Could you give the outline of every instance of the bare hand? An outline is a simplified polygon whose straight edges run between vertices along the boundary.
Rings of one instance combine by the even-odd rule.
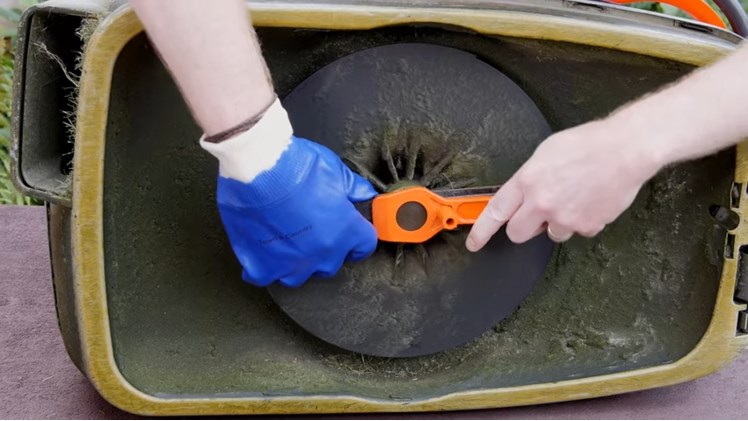
[[[491,200],[471,230],[466,243],[467,248],[472,251],[479,251],[505,223],[507,236],[515,243],[523,243],[547,230],[552,240],[559,242],[565,241],[575,234],[590,237],[597,234],[631,205],[642,185],[660,169],[652,152],[648,151],[646,140],[627,135],[625,128],[616,127],[604,120],[590,123],[552,135],[538,147],[532,156],[496,194]]]

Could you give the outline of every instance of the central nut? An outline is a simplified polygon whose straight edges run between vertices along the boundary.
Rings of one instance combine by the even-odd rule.
[[[399,124],[394,124],[394,129],[387,130],[380,140],[371,142],[363,142],[376,148],[379,159],[367,161],[368,165],[364,165],[362,161],[349,156],[345,158],[358,173],[370,181],[378,191],[385,193],[413,186],[422,186],[430,189],[445,188],[459,189],[472,186],[478,181],[474,178],[461,178],[451,179],[445,174],[462,153],[450,147],[449,139],[430,139],[429,142],[438,142],[446,147],[440,148],[425,148],[423,136],[403,134]],[[451,223],[447,221],[448,228],[453,231],[443,231],[436,236],[422,244],[382,243],[379,248],[394,255],[394,273],[396,277],[408,256],[412,255],[420,261],[424,270],[428,269],[429,249],[436,242],[445,243],[455,248],[464,248],[463,241],[453,229],[458,227],[453,218]],[[416,230],[425,224],[426,210],[421,204],[412,201],[413,205],[405,204],[398,211],[396,217],[401,227],[410,231]],[[440,156],[429,156],[425,149],[441,151]]]
[[[419,202],[412,201],[404,204],[397,210],[396,218],[398,225],[405,230],[410,231],[415,231],[421,228],[426,222],[428,214],[426,208]]]

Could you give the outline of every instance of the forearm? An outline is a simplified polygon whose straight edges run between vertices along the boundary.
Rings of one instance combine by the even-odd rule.
[[[666,89],[625,107],[608,118],[610,130],[619,130],[630,135],[630,142],[641,142],[643,149],[661,166],[710,154],[739,142],[748,136],[748,46],[743,46],[734,54],[712,66],[698,71]]]
[[[154,0],[131,0],[131,4],[138,15],[155,47],[176,81],[198,123],[207,135],[213,135],[231,128],[263,111],[272,101],[274,94],[265,63],[255,35],[247,16],[246,5],[240,0],[182,0],[178,1]]]

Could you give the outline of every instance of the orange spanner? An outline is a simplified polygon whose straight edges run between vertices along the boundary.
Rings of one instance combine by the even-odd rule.
[[[421,243],[427,241],[442,230],[452,230],[460,225],[473,224],[499,187],[495,186],[445,190],[432,190],[419,186],[413,186],[377,196],[372,202],[372,221],[380,240],[389,242],[412,243]]]

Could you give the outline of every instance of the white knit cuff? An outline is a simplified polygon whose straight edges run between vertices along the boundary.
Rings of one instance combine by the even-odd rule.
[[[219,174],[226,178],[231,178],[246,183],[252,182],[261,172],[272,169],[276,164],[290,143],[293,132],[288,116],[279,99],[276,99],[257,124],[247,131],[227,140],[218,143],[204,142],[205,135],[201,136],[200,143],[201,147],[219,159]]]

